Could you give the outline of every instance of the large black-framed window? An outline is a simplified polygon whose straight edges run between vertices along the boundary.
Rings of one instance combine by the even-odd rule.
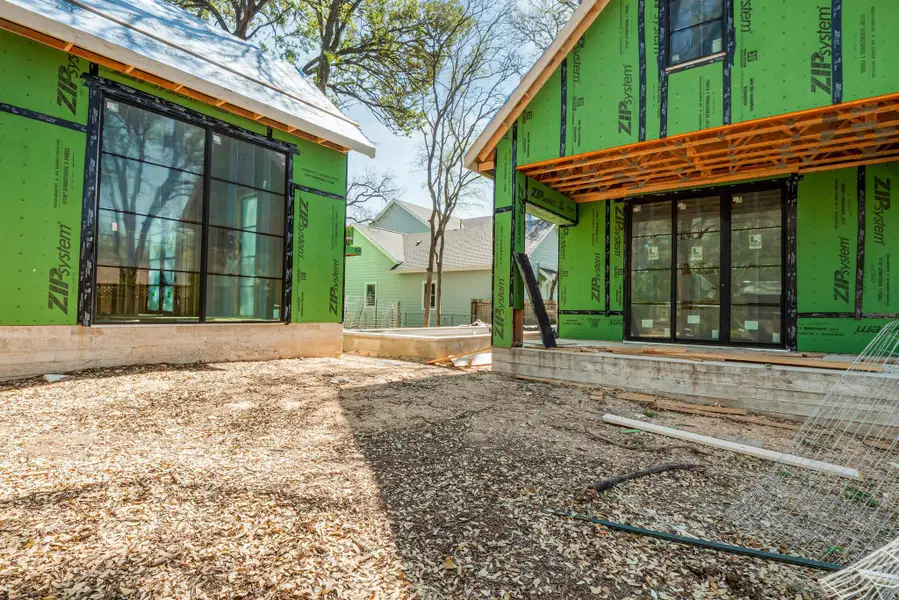
[[[150,322],[281,321],[283,299],[288,178],[286,153],[210,126],[162,113],[108,94],[102,101],[94,307],[96,322]]]
[[[718,191],[713,189],[629,202],[626,222],[628,241],[625,308],[626,340],[655,341],[704,344],[785,347],[785,278],[785,192],[782,182],[768,182]]]
[[[667,2],[668,28],[667,38],[668,50],[668,66],[673,67],[705,58],[723,52],[725,48],[724,39],[725,32],[724,19],[724,0],[662,0]]]

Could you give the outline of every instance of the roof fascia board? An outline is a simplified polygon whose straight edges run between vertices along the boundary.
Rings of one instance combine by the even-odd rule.
[[[547,48],[521,80],[508,99],[483,130],[465,156],[465,165],[470,170],[478,172],[478,163],[482,160],[487,160],[483,153],[491,151],[502,136],[523,111],[532,97],[549,78],[555,69],[568,54],[586,30],[611,0],[584,0]]]
[[[374,158],[375,154],[374,146],[323,127],[311,121],[239,94],[227,88],[170,65],[158,62],[126,47],[115,45],[92,34],[54,20],[4,0],[0,0],[0,13],[6,19],[80,47],[117,62],[122,62],[146,72],[191,88],[196,91],[225,101],[236,106],[281,122],[315,136]],[[131,29],[135,34],[147,35],[139,30]],[[174,51],[185,52],[179,48],[171,46]],[[250,83],[261,85],[253,80],[246,79]],[[109,22],[118,23],[104,16]],[[298,102],[293,96],[287,96]]]

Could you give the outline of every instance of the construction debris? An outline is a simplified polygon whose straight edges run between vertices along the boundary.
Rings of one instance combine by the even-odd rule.
[[[755,447],[674,429],[606,413],[602,418],[604,422],[634,428],[640,428],[649,432],[705,445],[738,453],[819,471],[833,473],[843,477],[861,480],[861,476],[857,469],[841,466]]]

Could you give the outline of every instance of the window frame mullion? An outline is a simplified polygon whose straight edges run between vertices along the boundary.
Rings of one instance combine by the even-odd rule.
[[[213,133],[211,128],[205,127],[205,141],[203,187],[202,225],[201,242],[200,290],[199,323],[207,323],[207,291],[209,243],[209,220],[211,185],[212,155],[212,139]]]

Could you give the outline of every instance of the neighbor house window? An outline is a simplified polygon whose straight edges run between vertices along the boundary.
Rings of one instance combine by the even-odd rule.
[[[436,282],[432,282],[430,288],[430,293],[428,293],[427,280],[422,283],[422,309],[424,309],[428,302],[431,309],[436,309]]]
[[[286,178],[285,174],[286,156],[273,150],[108,98],[104,103],[98,208],[97,291],[96,316],[101,321],[133,321],[280,320],[282,299]]]
[[[372,307],[376,305],[376,283],[365,283],[365,306]]]
[[[724,50],[723,35],[724,28],[723,19],[723,0],[667,0],[669,25],[668,44],[669,67],[697,60],[720,53]]]

